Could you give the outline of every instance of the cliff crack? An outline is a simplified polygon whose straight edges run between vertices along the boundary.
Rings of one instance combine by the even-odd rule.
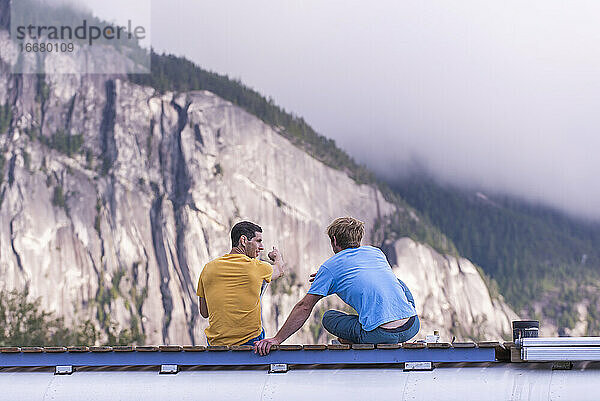
[[[172,175],[174,179],[174,186],[173,191],[170,197],[173,205],[176,230],[176,245],[177,263],[174,263],[175,269],[185,297],[182,296],[182,302],[188,316],[188,330],[191,340],[194,341],[194,335],[193,330],[199,314],[197,304],[196,296],[187,261],[185,241],[185,236],[187,225],[187,216],[185,207],[188,202],[190,189],[191,185],[182,144],[182,134],[188,122],[188,112],[191,102],[188,101],[184,107],[179,106],[176,102],[172,101],[172,105],[176,110],[178,114],[178,119],[177,130],[175,134],[175,142],[172,148],[171,158],[173,162],[172,169]]]
[[[20,255],[16,248],[15,243],[16,235],[15,237],[14,224],[14,220],[15,220],[17,216],[15,216],[10,222],[9,226],[10,232],[10,236],[11,248],[16,259],[17,263],[18,266],[21,272],[24,273],[24,269]]]
[[[106,96],[106,101],[102,116],[102,120],[100,126],[101,145],[102,155],[102,174],[106,175],[116,160],[117,156],[117,150],[114,132],[116,113],[116,95],[115,80],[107,80],[105,84]]]
[[[162,331],[163,342],[168,343],[168,331],[171,319],[173,308],[173,298],[169,287],[170,277],[167,256],[164,242],[163,229],[165,225],[162,209],[163,196],[156,192],[156,197],[152,203],[150,213],[150,217],[153,245],[160,276],[160,290],[162,297],[164,315]]]

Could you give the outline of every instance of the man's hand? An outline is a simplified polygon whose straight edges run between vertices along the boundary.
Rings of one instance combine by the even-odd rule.
[[[254,348],[254,352],[259,354],[263,356],[267,355],[270,351],[272,346],[275,345],[279,345],[281,342],[275,338],[268,338],[259,341],[255,343]]]
[[[281,255],[278,249],[274,247],[273,246],[273,250],[268,253],[268,257],[274,262],[277,261],[278,258],[281,258]]]
[[[311,282],[311,284],[314,280],[317,273],[314,273],[310,274],[309,278],[309,282]]]

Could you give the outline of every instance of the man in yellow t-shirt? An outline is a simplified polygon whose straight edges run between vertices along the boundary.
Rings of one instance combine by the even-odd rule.
[[[260,297],[266,284],[283,275],[284,269],[283,257],[275,247],[268,255],[273,262],[273,266],[257,259],[260,253],[264,248],[262,242],[262,230],[259,225],[246,221],[235,224],[231,232],[232,248],[229,253],[212,261],[205,265],[199,279],[197,291],[201,316],[209,318],[209,326],[205,331],[209,345],[251,345],[264,337],[261,319]]]

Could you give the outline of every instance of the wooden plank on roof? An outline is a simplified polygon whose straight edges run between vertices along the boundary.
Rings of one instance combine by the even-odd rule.
[[[409,349],[422,349],[426,348],[426,344],[422,342],[406,342],[402,344],[402,348]]]
[[[401,344],[377,344],[376,347],[378,349],[399,349],[401,348]]]
[[[44,352],[51,353],[59,353],[66,352],[68,348],[64,347],[44,347]]]
[[[86,346],[71,346],[67,347],[67,349],[68,352],[75,352],[73,353],[82,352],[89,352],[89,348]]]
[[[279,350],[284,351],[297,351],[302,350],[302,345],[279,345]]]
[[[135,351],[144,352],[156,352],[160,349],[156,346],[136,346],[135,349]]]
[[[373,344],[352,344],[352,349],[357,350],[371,350],[375,348],[375,345]]]
[[[183,351],[183,347],[179,345],[161,345],[158,347],[160,352],[178,352]]]
[[[230,347],[231,351],[253,351],[254,349],[255,348],[251,345],[234,345]]]
[[[3,353],[19,353],[21,352],[21,348],[19,347],[0,347],[0,352]]]
[[[303,348],[305,350],[325,350],[327,349],[327,345],[323,344],[307,344],[309,345],[304,345]]]
[[[113,351],[118,352],[132,352],[134,351],[134,347],[132,346],[113,346]]]
[[[450,343],[442,342],[438,342],[436,343],[427,343],[427,347],[433,349],[446,349],[451,347],[451,345]]]
[[[331,344],[326,347],[330,350],[348,350],[350,349],[350,345],[348,344]]]
[[[497,341],[482,341],[477,343],[478,347],[483,348],[491,348],[502,347],[502,345]]]
[[[90,346],[89,349],[92,352],[112,352],[113,348],[110,346]]]
[[[183,351],[188,352],[199,352],[206,351],[206,347],[204,346],[183,346]]]
[[[206,350],[209,351],[220,352],[229,350],[229,346],[207,346]]]
[[[21,350],[21,352],[26,353],[41,353],[43,352],[43,348],[41,347],[22,347]]]

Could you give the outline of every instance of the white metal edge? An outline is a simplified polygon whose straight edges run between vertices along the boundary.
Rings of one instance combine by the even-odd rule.
[[[553,346],[600,346],[600,337],[557,337],[555,338],[524,338],[520,339],[520,342],[523,347],[530,347]]]
[[[526,361],[596,361],[600,360],[600,347],[568,347],[563,346],[559,347],[522,347],[522,359]]]

